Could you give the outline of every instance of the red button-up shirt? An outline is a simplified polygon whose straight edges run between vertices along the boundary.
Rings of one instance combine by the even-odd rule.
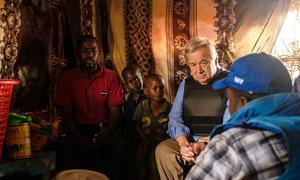
[[[74,69],[66,72],[62,76],[58,84],[56,96],[55,101],[55,105],[64,108],[72,108],[77,124],[94,124],[102,122],[109,120],[110,116],[110,112],[109,108],[113,106],[121,105],[124,101],[124,92],[120,81],[116,73],[112,71],[105,68],[101,67],[93,79],[89,79],[81,72],[79,68]]]

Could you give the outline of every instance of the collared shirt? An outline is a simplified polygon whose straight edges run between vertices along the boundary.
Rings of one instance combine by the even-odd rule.
[[[78,124],[95,124],[109,120],[110,116],[110,107],[119,105],[123,104],[124,100],[124,92],[120,81],[116,73],[105,68],[101,67],[93,79],[90,79],[83,74],[78,68],[68,71],[62,75],[58,85],[55,102],[56,105],[63,108],[71,108],[74,113],[74,119],[75,117]]]
[[[229,120],[231,116],[229,110],[228,106],[229,108],[229,102],[230,104],[229,99],[227,99],[226,106],[227,104],[227,108],[225,110],[223,118],[223,124],[224,124]]]
[[[201,154],[197,157],[196,162],[186,177],[187,180],[198,179],[269,179],[273,179],[283,173],[288,164],[288,154],[284,139],[280,135],[276,135],[269,131],[263,131],[240,128],[232,128],[214,137]]]
[[[176,96],[173,103],[171,111],[169,115],[168,131],[167,132],[170,137],[174,139],[179,136],[184,135],[186,135],[196,141],[199,139],[199,136],[195,136],[190,134],[190,129],[184,124],[183,115],[183,99],[184,95],[185,79],[180,83],[180,84],[178,88]],[[223,123],[227,122],[227,121],[230,117],[230,115],[228,109],[229,108],[226,108],[223,119]]]

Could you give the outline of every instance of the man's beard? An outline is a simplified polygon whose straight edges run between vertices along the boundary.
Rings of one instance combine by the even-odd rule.
[[[81,67],[87,71],[90,71],[88,72],[92,71],[96,68],[97,64],[94,60],[89,60],[85,61],[85,62],[81,64]]]
[[[84,65],[85,68],[90,69],[94,68],[96,66],[96,62],[92,60],[89,60],[85,62]]]

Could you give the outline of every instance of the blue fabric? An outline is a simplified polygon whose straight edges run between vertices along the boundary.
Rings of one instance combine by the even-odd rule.
[[[133,120],[133,115],[135,111],[138,104],[144,100],[148,98],[147,97],[144,93],[142,89],[141,91],[140,91],[133,93],[126,94],[125,99],[126,100],[124,104],[123,103],[124,119],[122,122],[122,127],[131,132],[133,132],[135,129],[135,123]],[[134,101],[134,96],[138,96],[137,97]]]
[[[287,70],[280,60],[270,55],[263,53],[256,53],[247,55],[240,58],[234,62],[227,77],[214,83],[213,86],[214,89],[222,89],[230,87],[240,90],[246,91],[252,93],[265,93],[270,94],[284,92],[291,92],[292,88],[292,82],[289,74]]]
[[[167,132],[170,137],[174,139],[179,136],[182,135],[187,135],[187,137],[195,141],[199,140],[199,136],[197,136],[190,134],[190,129],[184,124],[183,115],[183,99],[184,95],[185,79],[180,83],[180,84],[178,88],[176,96],[173,103],[171,111],[169,114],[169,119],[168,128]],[[223,119],[223,123],[227,122],[227,121],[230,117],[228,106],[225,111]]]
[[[187,135],[190,139],[194,139],[195,141],[200,137],[194,136],[193,137],[190,133],[190,129],[184,124],[183,115],[183,105],[182,107],[183,101],[184,92],[185,82],[185,78],[180,84],[177,90],[177,93],[173,103],[171,111],[169,114],[169,119],[168,128],[167,132],[170,137],[174,139],[179,136],[183,135]]]
[[[231,128],[235,127],[252,128],[266,130],[270,131],[276,134],[278,133],[283,136],[287,143],[287,147],[289,154],[289,165],[287,169],[283,175],[278,179],[300,179],[299,167],[300,167],[300,123],[300,94],[294,93],[281,93],[277,94],[271,95],[259,98],[250,102],[240,109],[232,116],[226,124],[220,125],[214,129],[210,136],[212,138],[216,135],[221,133]]]

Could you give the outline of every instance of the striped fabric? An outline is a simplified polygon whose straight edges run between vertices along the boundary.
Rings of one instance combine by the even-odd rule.
[[[196,162],[186,177],[187,180],[200,179],[215,179],[213,180],[222,179],[273,179],[278,176],[281,175],[287,166],[288,162],[288,153],[283,138],[268,131],[262,131],[240,128],[232,128],[219,135],[215,136],[202,153],[197,157]]]
[[[176,92],[175,78],[177,69],[181,69],[179,66],[179,57],[175,45],[175,39],[177,45],[181,45],[182,36],[179,36],[183,29],[187,38],[198,36],[205,36],[214,41],[217,35],[214,31],[214,17],[216,11],[214,7],[214,0],[192,0],[188,1],[178,0],[170,0],[166,1],[158,0],[136,0],[132,1],[126,0],[112,0],[108,1],[109,13],[109,18],[111,23],[109,40],[110,46],[110,56],[119,74],[126,65],[135,62],[140,65],[144,72],[154,71],[159,74],[161,74],[166,82],[166,93],[167,99],[173,99]],[[181,61],[180,63],[185,64]]]

